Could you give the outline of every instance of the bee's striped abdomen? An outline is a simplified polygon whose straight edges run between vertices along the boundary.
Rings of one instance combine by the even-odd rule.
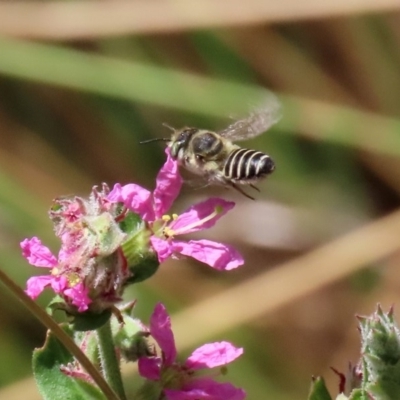
[[[229,155],[224,165],[223,170],[224,176],[228,179],[239,181],[255,180],[273,172],[275,165],[271,158],[267,155],[259,151],[248,149],[240,148],[232,151]]]

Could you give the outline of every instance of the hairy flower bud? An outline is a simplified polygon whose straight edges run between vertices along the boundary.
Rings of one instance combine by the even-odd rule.
[[[384,313],[379,305],[377,310],[372,316],[364,318],[360,318],[360,330],[362,338],[362,354],[361,359],[363,374],[363,378],[362,387],[371,398],[378,400],[400,399],[400,331],[393,317],[393,309],[390,309],[388,313]]]
[[[154,261],[154,254],[150,250],[149,238],[144,229],[142,220],[138,216],[124,210],[122,206],[108,201],[109,187],[103,183],[101,190],[94,187],[88,199],[76,196],[56,199],[49,213],[56,234],[61,241],[61,247],[57,258],[36,238],[24,240],[21,244],[24,255],[32,265],[51,269],[50,276],[41,276],[30,278],[27,284],[27,294],[33,299],[37,297],[45,287],[50,286],[60,296],[64,303],[56,302],[55,307],[64,309],[71,314],[87,311],[94,313],[100,313],[113,307],[114,304],[122,300],[122,294],[127,284],[144,279],[143,264],[154,272],[155,266],[147,261]]]

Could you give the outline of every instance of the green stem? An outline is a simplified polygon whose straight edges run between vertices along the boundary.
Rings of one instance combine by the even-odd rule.
[[[115,350],[114,344],[112,339],[111,324],[109,319],[108,322],[98,329],[97,330],[101,363],[104,377],[113,390],[118,394],[121,400],[126,400],[126,396],[123,385],[120,367]]]
[[[9,289],[36,318],[50,330],[51,330],[58,339],[71,353],[74,356],[93,379],[109,400],[118,400],[116,393],[110,387],[96,368],[72,339],[56,322],[49,314],[25,294],[23,290],[6,274],[4,272],[4,268],[0,268],[0,282],[4,284]]]

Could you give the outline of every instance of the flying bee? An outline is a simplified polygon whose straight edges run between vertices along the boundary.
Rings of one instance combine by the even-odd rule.
[[[280,119],[280,105],[274,96],[269,95],[263,105],[253,110],[245,117],[238,120],[221,131],[217,132],[190,127],[176,129],[169,127],[173,132],[170,138],[161,138],[148,140],[140,143],[146,143],[159,140],[168,141],[171,157],[176,160],[182,166],[192,173],[201,176],[209,184],[215,184],[234,188],[248,198],[255,200],[243,190],[239,185],[248,185],[255,189],[259,190],[254,184],[274,171],[275,165],[270,156],[260,151],[243,148],[232,142],[253,138],[264,132]]]

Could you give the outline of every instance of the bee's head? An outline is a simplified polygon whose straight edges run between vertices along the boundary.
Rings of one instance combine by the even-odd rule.
[[[193,135],[199,131],[197,128],[185,127],[181,129],[175,129],[170,126],[166,124],[162,124],[169,128],[173,132],[170,138],[155,138],[140,142],[142,144],[158,141],[162,141],[169,142],[168,145],[170,148],[171,158],[182,160],[188,147],[190,141]]]
[[[171,157],[175,159],[179,159],[183,157],[184,152],[187,150],[189,142],[194,134],[198,132],[197,128],[186,127],[178,130],[174,130],[169,145],[171,149]]]

